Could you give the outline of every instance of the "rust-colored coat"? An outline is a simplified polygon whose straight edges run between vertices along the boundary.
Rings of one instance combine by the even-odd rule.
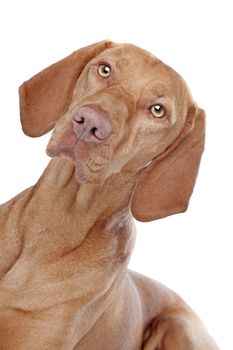
[[[41,350],[155,350],[213,350],[217,348],[199,319],[180,297],[162,285],[127,269],[135,238],[132,213],[137,220],[146,221],[153,220],[186,210],[194,185],[204,144],[204,112],[197,107],[181,77],[173,70],[144,50],[129,44],[120,45],[105,41],[79,50],[35,76],[20,87],[21,122],[24,132],[31,136],[39,136],[54,128],[47,151],[53,158],[37,184],[0,207],[0,350],[36,349]],[[84,106],[104,111],[112,127],[111,133],[104,139],[87,142],[83,140],[84,129],[78,138],[74,132],[73,121],[74,113]],[[99,65],[106,65],[111,73],[107,76],[100,76]],[[160,112],[153,113],[152,108],[155,104]]]

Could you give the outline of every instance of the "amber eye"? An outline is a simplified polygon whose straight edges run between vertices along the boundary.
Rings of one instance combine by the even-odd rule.
[[[108,78],[110,76],[111,72],[111,67],[109,65],[105,64],[101,64],[98,68],[98,73],[101,77],[106,78]]]
[[[163,106],[159,104],[154,104],[156,105],[153,105],[150,109],[152,115],[157,118],[161,118],[165,116],[166,113],[164,108]]]

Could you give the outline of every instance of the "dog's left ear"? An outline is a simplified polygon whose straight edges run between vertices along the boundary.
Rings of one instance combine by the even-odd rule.
[[[21,122],[23,130],[28,136],[35,137],[40,136],[51,130],[54,126],[56,122],[66,111],[69,105],[71,99],[74,86],[85,65],[93,58],[111,46],[113,42],[107,41],[103,41],[80,49],[64,59],[52,65],[22,84],[19,89],[20,101],[20,110]]]
[[[162,218],[174,214],[186,211],[195,183],[202,154],[204,149],[205,129],[205,112],[193,105],[189,109],[184,128],[178,137],[170,147],[162,154],[152,161],[152,163],[144,169],[140,177],[132,198],[131,205],[131,210],[133,215],[137,220],[145,222]]]

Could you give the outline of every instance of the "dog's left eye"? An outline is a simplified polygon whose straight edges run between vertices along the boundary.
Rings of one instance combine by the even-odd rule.
[[[111,69],[110,65],[104,64],[100,64],[102,65],[99,65],[98,69],[98,73],[101,77],[106,78],[108,78],[109,77],[111,73]]]
[[[150,110],[152,115],[157,118],[161,118],[165,116],[166,112],[164,107],[163,106],[159,104],[154,104],[156,105],[151,106]]]

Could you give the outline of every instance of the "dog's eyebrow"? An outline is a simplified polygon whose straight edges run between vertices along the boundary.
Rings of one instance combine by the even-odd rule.
[[[157,82],[157,84],[155,80],[152,80],[147,83],[142,90],[144,94],[145,92],[148,96],[148,90],[151,97],[152,95],[157,98],[169,98],[172,94],[171,95],[171,90],[167,85],[162,83],[163,82]]]

